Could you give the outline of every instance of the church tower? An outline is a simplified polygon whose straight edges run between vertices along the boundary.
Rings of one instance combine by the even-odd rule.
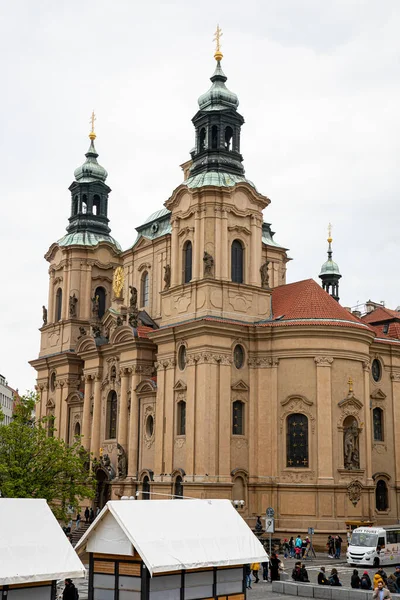
[[[324,290],[328,293],[337,301],[339,301],[339,281],[342,276],[340,273],[338,265],[332,259],[333,252],[332,249],[331,225],[329,225],[328,234],[328,260],[322,265],[321,270],[319,276],[322,281],[322,286]]]

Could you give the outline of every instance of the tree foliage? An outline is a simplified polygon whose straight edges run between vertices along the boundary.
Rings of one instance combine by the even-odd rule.
[[[82,500],[93,497],[95,484],[92,473],[89,469],[89,455],[82,447],[79,439],[70,446],[63,440],[54,436],[54,423],[52,417],[35,420],[34,411],[37,400],[36,394],[32,392],[20,398],[14,410],[13,420],[7,425],[0,424],[0,492],[3,497],[28,498],[43,498],[47,500],[57,518],[66,519],[68,507],[78,508]]]

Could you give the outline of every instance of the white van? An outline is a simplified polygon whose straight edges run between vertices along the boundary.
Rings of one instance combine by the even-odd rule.
[[[347,563],[353,566],[362,565],[377,567],[381,565],[395,565],[400,564],[400,524],[381,527],[360,527],[353,530],[350,542],[347,551]]]

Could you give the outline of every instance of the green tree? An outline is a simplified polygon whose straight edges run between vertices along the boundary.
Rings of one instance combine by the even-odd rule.
[[[78,439],[70,447],[65,441],[54,436],[54,422],[51,417],[35,420],[34,411],[38,396],[33,392],[21,397],[16,405],[11,423],[7,425],[0,424],[0,492],[3,497],[28,498],[43,498],[47,500],[57,518],[66,520],[68,505],[77,508],[83,499],[94,497],[95,482],[89,466],[89,457]]]

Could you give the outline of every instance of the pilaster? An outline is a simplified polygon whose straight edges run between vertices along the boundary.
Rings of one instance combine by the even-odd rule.
[[[181,281],[181,276],[179,266],[179,255],[178,257],[179,247],[178,230],[179,226],[177,217],[171,217],[171,224],[172,228],[171,239],[171,287],[178,285]]]
[[[131,404],[130,408],[129,431],[128,463],[128,476],[136,478],[138,469],[138,459],[139,437],[139,401],[136,389],[140,382],[140,373],[138,368],[134,367],[131,374]]]
[[[132,369],[128,367],[121,367],[120,370],[121,385],[120,392],[119,420],[118,423],[118,443],[126,450],[128,438],[128,391],[129,377],[132,371]]]
[[[92,382],[93,378],[91,374],[86,374],[84,377],[85,386],[84,391],[84,403],[83,407],[82,428],[82,435],[83,437],[82,442],[84,449],[90,451],[90,428],[91,408],[92,386]]]
[[[332,418],[332,400],[331,377],[331,369],[334,359],[328,356],[318,356],[314,358],[316,369],[317,405],[318,438],[317,442],[318,446],[317,460],[318,468],[318,483],[324,485],[332,485],[334,482],[332,449],[333,445]]]
[[[99,456],[100,444],[101,411],[101,385],[102,381],[101,372],[96,372],[94,380],[94,393],[93,412],[92,423],[91,442],[90,449],[95,458]]]
[[[395,473],[395,484],[398,489],[400,485],[400,419],[397,413],[397,407],[400,406],[400,372],[391,372],[392,392],[392,411],[393,409],[392,421],[394,430],[393,435],[396,442],[394,445]]]
[[[372,425],[371,421],[370,398],[370,382],[369,378],[370,368],[370,361],[363,361],[364,381],[364,389],[365,433],[365,445],[366,467],[366,471],[367,485],[373,485],[372,474]]]

